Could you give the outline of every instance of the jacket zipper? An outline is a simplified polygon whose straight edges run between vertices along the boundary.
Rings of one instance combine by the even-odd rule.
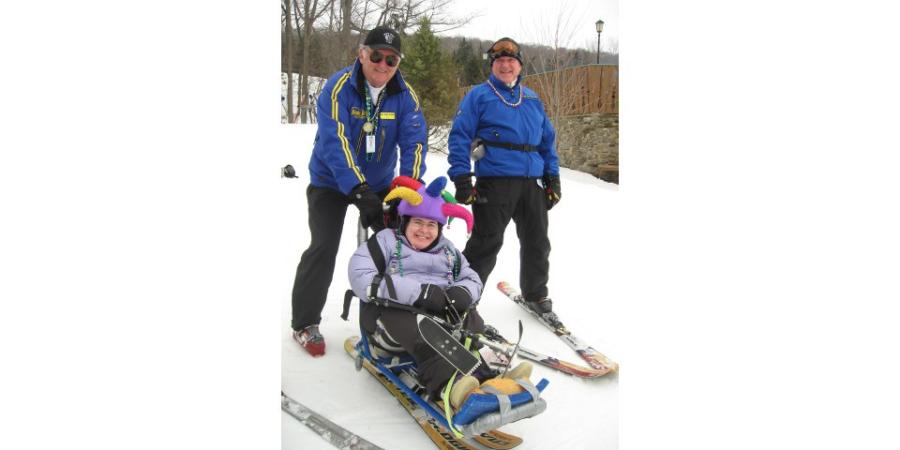
[[[360,152],[360,150],[362,143],[364,132],[362,128],[360,128],[360,130],[357,141],[356,146],[356,152],[357,160],[359,160]]]
[[[380,162],[380,160],[385,141],[385,131],[383,127],[381,127],[381,142],[378,151],[376,159],[377,162]]]

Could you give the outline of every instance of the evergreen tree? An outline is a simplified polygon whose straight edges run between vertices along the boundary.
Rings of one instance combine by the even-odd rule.
[[[453,55],[453,59],[456,64],[458,70],[459,86],[469,86],[482,82],[484,78],[481,68],[481,62],[475,54],[472,46],[470,42],[463,38]]]
[[[429,127],[429,135],[433,135],[435,128],[449,124],[455,113],[459,100],[459,90],[456,77],[456,68],[452,60],[441,52],[438,38],[433,34],[430,21],[426,18],[419,22],[419,29],[412,35],[409,46],[402,64],[402,72],[405,79],[413,88],[418,97]]]

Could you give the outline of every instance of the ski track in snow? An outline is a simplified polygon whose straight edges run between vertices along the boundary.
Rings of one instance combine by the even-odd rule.
[[[299,179],[281,179],[272,200],[283,206],[283,216],[270,230],[282,242],[269,265],[283,282],[282,296],[276,300],[282,305],[282,389],[289,395],[338,424],[383,448],[416,450],[436,447],[393,397],[369,373],[355,371],[352,359],[343,351],[343,339],[359,334],[357,300],[352,304],[349,322],[340,319],[344,291],[349,287],[346,268],[350,256],[355,249],[357,210],[349,207],[336,266],[320,328],[326,340],[327,352],[322,358],[311,358],[290,337],[291,287],[300,255],[309,243],[305,192],[308,182],[307,166],[316,129],[315,125],[292,125],[280,130],[280,150],[264,154],[270,159],[273,173],[286,164],[293,164]],[[572,332],[626,368],[615,349],[616,330],[624,325],[615,321],[620,288],[615,282],[622,246],[616,238],[621,203],[617,185],[607,183],[583,172],[561,169],[563,200],[550,212],[551,268],[549,289],[555,309]],[[549,405],[543,414],[505,426],[501,430],[524,438],[520,449],[618,449],[618,374],[591,381],[579,380],[535,364],[532,382],[546,377],[550,382],[543,396]],[[524,324],[523,346],[581,365],[587,365],[560,340],[495,289],[502,279],[518,285],[518,244],[513,223],[509,224],[495,270],[488,281],[478,309],[485,319],[509,339],[516,339],[518,319]],[[334,449],[331,445],[288,414],[282,412],[282,449]],[[429,153],[426,159],[426,182],[445,174],[448,167],[445,155]],[[465,225],[457,220],[444,231],[461,250],[466,245]]]

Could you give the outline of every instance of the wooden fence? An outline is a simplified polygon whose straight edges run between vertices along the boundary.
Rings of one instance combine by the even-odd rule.
[[[536,92],[543,103],[548,114],[552,117],[593,114],[618,114],[618,65],[588,65],[533,75],[529,75],[523,78],[523,84]],[[460,99],[473,87],[468,86],[460,89]]]

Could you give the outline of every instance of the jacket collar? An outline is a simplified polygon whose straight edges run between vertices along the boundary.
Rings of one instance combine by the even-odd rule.
[[[489,77],[490,82],[499,90],[513,91],[520,85],[522,78],[523,78],[521,74],[518,76],[516,82],[512,88],[508,87],[504,82],[499,80],[492,72]]]

